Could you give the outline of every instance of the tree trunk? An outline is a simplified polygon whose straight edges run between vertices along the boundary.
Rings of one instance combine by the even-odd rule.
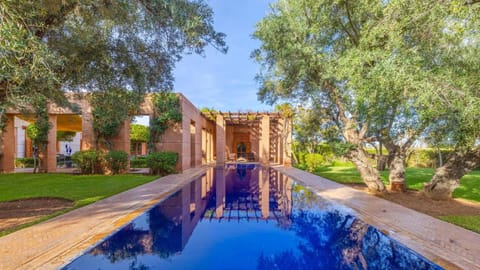
[[[443,165],[443,158],[442,153],[440,148],[437,148],[439,161],[439,167],[442,167]]]
[[[370,191],[375,192],[385,192],[385,186],[382,181],[379,174],[378,170],[371,165],[368,160],[368,156],[364,149],[360,148],[357,148],[350,151],[348,155],[350,159],[354,164],[359,172],[362,179],[365,183]]]
[[[406,192],[405,175],[405,167],[406,153],[400,149],[396,149],[392,154],[389,164],[389,175],[390,191],[395,192]]]
[[[454,190],[459,186],[461,178],[470,171],[480,166],[480,147],[463,153],[457,152],[452,153],[447,161],[443,166],[436,169],[435,173],[430,182],[425,184],[423,190],[425,195],[430,198],[437,200],[446,200],[450,198]]]

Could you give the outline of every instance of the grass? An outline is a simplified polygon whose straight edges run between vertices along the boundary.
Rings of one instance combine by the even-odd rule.
[[[477,202],[480,202],[480,170],[475,170],[466,175],[461,179],[459,187],[454,191],[453,196],[455,198],[461,198]],[[363,183],[355,167],[339,167],[323,166],[325,167],[320,167],[313,173],[340,183],[350,184],[355,183]],[[406,184],[409,189],[422,190],[424,184],[430,180],[434,173],[434,169],[426,168],[406,168]],[[381,172],[381,177],[384,183],[388,185],[388,171]]]
[[[27,227],[83,206],[87,205],[146,183],[159,177],[154,176],[132,175],[117,175],[113,176],[95,175],[46,174],[6,174],[0,176],[0,202],[22,199],[42,197],[54,197],[67,199],[74,201],[74,207],[66,210],[58,211],[52,214],[31,222],[12,229],[0,232],[0,237],[19,229]]]
[[[113,176],[95,175],[46,174],[7,174],[0,177],[0,202],[20,199],[40,197],[57,197],[72,200],[75,204],[75,208],[81,207],[121,192],[154,180],[156,176],[132,175],[117,175]]]
[[[326,166],[317,168],[313,173],[340,183],[348,184],[357,183],[363,183],[355,167],[349,166],[339,167]],[[466,175],[461,179],[459,187],[454,192],[452,196],[455,198],[460,198],[478,202],[480,202],[480,170],[475,170]],[[407,188],[418,190],[422,189],[424,183],[430,180],[434,173],[434,169],[424,168],[406,168],[406,182]],[[438,218],[473,231],[480,233],[480,216],[442,216]],[[388,185],[388,171],[381,172],[381,177],[384,183]]]

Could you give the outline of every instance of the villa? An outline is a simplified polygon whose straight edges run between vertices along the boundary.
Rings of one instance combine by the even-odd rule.
[[[280,113],[262,112],[222,112],[204,114],[198,109],[182,94],[177,94],[180,98],[182,113],[182,122],[166,131],[156,149],[164,151],[173,151],[179,154],[179,161],[177,165],[177,171],[181,172],[187,169],[214,162],[221,164],[228,162],[258,162],[262,164],[274,163],[287,165],[291,163],[290,151],[291,135],[291,119],[284,118]],[[52,125],[48,135],[49,141],[44,155],[43,172],[55,172],[57,168],[57,154],[64,153],[64,145],[59,145],[56,138],[57,131],[71,131],[78,132],[78,150],[88,150],[93,149],[95,144],[92,123],[91,105],[84,99],[79,100],[70,95],[70,102],[78,105],[80,112],[51,105],[49,109],[49,120]],[[30,154],[31,143],[24,132],[25,126],[15,126],[17,116],[33,122],[16,110],[9,110],[7,114],[7,128],[4,136],[3,155],[0,159],[0,172],[7,173],[14,172],[14,158]],[[112,140],[114,149],[130,153],[130,122],[128,119],[119,130],[118,135]],[[147,95],[137,115],[151,116],[153,113],[151,96]]]

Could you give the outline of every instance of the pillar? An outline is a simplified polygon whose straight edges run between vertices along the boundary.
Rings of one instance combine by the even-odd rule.
[[[185,113],[182,118],[182,151],[180,155],[179,156],[180,162],[182,165],[181,169],[182,171],[187,169],[191,167],[191,132],[190,128],[191,124],[191,119],[185,116],[187,115]]]
[[[0,157],[0,173],[10,173],[14,172],[15,168],[14,163],[15,150],[14,135],[15,130],[14,125],[14,115],[8,114],[6,116],[6,127],[3,133],[3,142],[0,146],[3,153]]]
[[[130,141],[130,120],[128,119],[124,121],[124,122],[120,127],[117,134],[114,138],[110,139],[113,144],[113,150],[118,150],[126,152],[130,157],[130,148],[131,150]],[[128,158],[127,167],[127,172],[130,168],[130,163]]]
[[[282,155],[283,165],[286,167],[290,167],[292,163],[292,158],[291,160],[292,155],[291,151],[292,137],[292,119],[290,118],[284,118],[283,128],[282,133],[285,136],[282,136]]]
[[[216,160],[217,166],[223,166],[225,163],[225,148],[226,144],[225,127],[225,122],[223,116],[219,114],[217,114],[216,123]]]
[[[269,163],[270,149],[270,120],[269,115],[264,114],[261,120],[260,126],[260,130],[259,151],[260,151],[259,160],[262,165],[268,165]]]

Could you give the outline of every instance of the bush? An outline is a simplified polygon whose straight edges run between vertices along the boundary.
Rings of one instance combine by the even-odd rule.
[[[148,168],[146,161],[146,157],[136,157],[138,158],[133,158],[130,162],[130,167],[133,168]]]
[[[126,152],[118,150],[112,150],[107,153],[104,158],[106,167],[109,169],[112,174],[118,174],[126,171],[128,167],[128,155]]]
[[[15,167],[18,168],[33,168],[34,166],[34,159],[32,158],[15,158]]]
[[[313,153],[309,153],[304,156],[305,162],[307,169],[309,172],[313,172],[316,168],[324,164],[325,160],[321,154]]]
[[[152,174],[159,175],[164,175],[172,173],[175,171],[175,167],[177,163],[178,159],[178,154],[174,152],[155,152],[150,154],[146,158],[146,163],[148,168],[150,168]]]
[[[83,174],[93,174],[101,172],[101,168],[102,154],[101,152],[94,150],[87,150],[85,151],[81,151],[77,152],[72,155],[72,160],[78,167]]]

